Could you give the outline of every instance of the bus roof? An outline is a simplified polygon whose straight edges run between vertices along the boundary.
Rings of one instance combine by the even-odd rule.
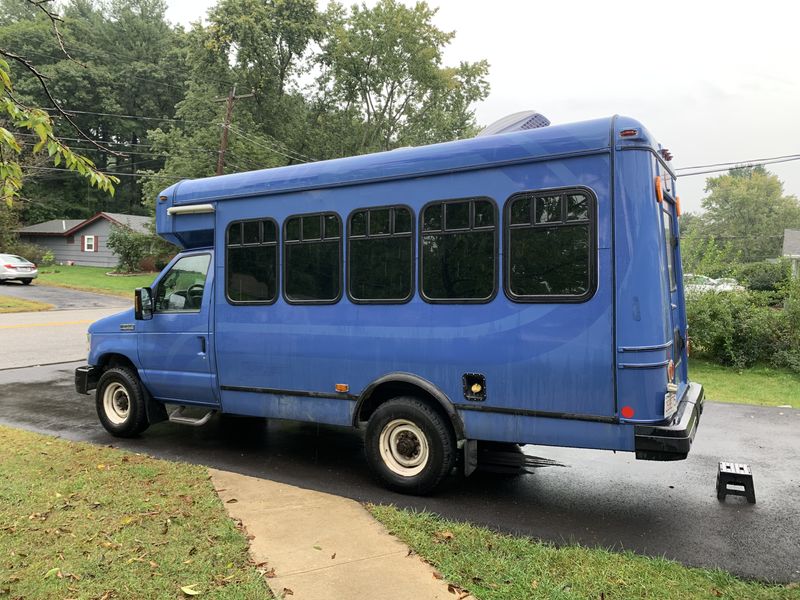
[[[637,128],[641,132],[638,142],[657,149],[655,142],[643,126],[635,120],[624,117],[611,117],[593,120],[462,140],[351,157],[178,182],[161,193],[174,206],[229,199],[361,184],[441,173],[448,173],[487,167],[608,150],[611,145],[612,129]]]

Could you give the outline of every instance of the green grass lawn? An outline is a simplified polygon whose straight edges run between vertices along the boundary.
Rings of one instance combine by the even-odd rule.
[[[703,384],[707,399],[716,401],[771,406],[787,405],[800,409],[800,375],[784,369],[777,369],[766,367],[755,367],[742,370],[718,365],[698,358],[689,358],[689,372],[690,378]]]
[[[227,515],[203,467],[157,460],[141,455],[0,427],[0,598],[62,599],[67,598],[103,599],[120,598],[152,599],[189,597],[195,591],[202,598],[229,599],[272,598],[260,571],[249,562],[247,538]]]
[[[138,287],[146,287],[151,285],[157,274],[153,273],[127,276],[110,276],[105,274],[113,270],[108,267],[68,266],[40,267],[38,279],[33,284],[48,285],[121,296],[133,299],[133,290]]]
[[[0,313],[32,312],[37,311],[44,311],[52,309],[53,305],[45,303],[12,297],[0,295]]]
[[[417,513],[386,506],[367,507],[388,529],[440,572],[444,579],[471,593],[480,600],[556,599],[645,598],[664,600],[685,600],[690,598],[763,599],[800,599],[800,588],[795,584],[780,586],[740,580],[723,571],[689,568],[665,559],[644,557],[628,552],[619,553],[576,546],[557,547],[531,539],[498,534],[486,529],[445,520],[429,513]]]

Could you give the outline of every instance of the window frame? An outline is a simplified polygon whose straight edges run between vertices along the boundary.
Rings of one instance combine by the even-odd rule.
[[[425,302],[429,304],[489,304],[497,297],[499,291],[498,278],[500,274],[499,239],[501,225],[498,204],[493,197],[486,195],[476,195],[466,197],[432,200],[424,204],[418,213],[417,272],[419,296]],[[492,206],[494,214],[494,225],[492,229],[494,234],[493,253],[493,265],[494,271],[492,292],[486,299],[451,298],[443,299],[435,299],[427,297],[424,292],[424,278],[423,239],[425,235],[424,222],[424,215],[428,207],[437,204],[443,204],[441,229],[431,232],[449,235],[486,231],[490,228],[474,228],[475,217],[474,204],[476,200],[488,201]],[[470,202],[470,220],[472,227],[450,230],[446,230],[446,210],[444,206],[449,203],[458,203],[461,202]]]
[[[322,211],[315,212],[292,214],[286,217],[281,224],[282,239],[281,244],[281,274],[282,278],[281,295],[286,303],[292,305],[331,305],[336,304],[342,299],[344,286],[343,275],[343,241],[345,233],[341,215],[335,211]],[[334,299],[320,300],[294,300],[289,297],[286,290],[287,253],[286,252],[286,244],[321,243],[333,241],[324,237],[324,217],[328,215],[333,215],[337,218],[339,226],[338,249],[338,294]],[[322,239],[303,241],[303,229],[301,220],[299,233],[300,239],[289,242],[286,237],[286,230],[288,222],[294,218],[303,217],[318,216],[322,218]]]
[[[271,305],[275,303],[280,296],[281,283],[281,228],[273,217],[259,217],[261,218],[240,219],[231,221],[225,229],[224,239],[225,249],[224,278],[224,294],[227,302],[232,305]],[[231,299],[228,293],[228,283],[229,249],[228,238],[229,232],[232,226],[238,224],[242,224],[242,241],[235,248],[257,248],[270,245],[273,243],[244,244],[243,225],[246,222],[252,222],[254,221],[258,222],[267,221],[272,222],[275,227],[275,231],[276,239],[274,243],[276,250],[275,262],[276,292],[272,300],[266,301],[244,301]],[[264,231],[260,231],[262,238]]]
[[[569,186],[554,188],[545,188],[533,190],[524,190],[516,192],[506,199],[503,211],[503,288],[507,298],[516,303],[575,304],[587,302],[595,295],[598,285],[598,236],[597,232],[598,222],[597,196],[591,188],[584,186]],[[589,203],[588,213],[589,239],[589,283],[586,293],[579,295],[558,294],[518,295],[511,290],[511,257],[510,253],[511,207],[515,199],[523,195],[531,195],[535,197],[557,195],[562,196],[562,210],[563,208],[563,197],[572,193],[585,194]],[[536,228],[571,227],[582,225],[582,221],[568,222],[564,214],[560,223],[546,223],[536,227],[535,222],[535,205],[532,211],[533,222],[529,225],[515,225],[514,229]]]
[[[208,292],[206,284],[208,282],[209,274],[214,268],[213,252],[205,251],[200,251],[181,255],[166,269],[152,288],[153,308],[153,315],[160,314],[197,314],[203,312],[203,303]],[[158,296],[158,291],[165,279],[176,265],[183,259],[188,258],[196,257],[199,256],[210,256],[205,277],[203,295],[200,308],[188,310],[157,310],[156,300]]]
[[[347,245],[345,281],[347,299],[354,304],[406,304],[414,298],[416,292],[415,285],[415,252],[416,248],[415,239],[415,216],[413,208],[406,204],[392,204],[376,206],[365,206],[354,209],[348,215],[346,223]],[[357,236],[355,240],[370,239],[392,239],[396,237],[409,237],[411,241],[411,261],[409,294],[404,299],[358,299],[351,294],[351,223],[354,216],[357,212],[399,208],[407,210],[410,215],[410,232],[397,234],[393,231],[395,220],[393,211],[390,218],[390,233],[373,235],[369,234],[369,215],[367,222],[367,234],[363,236]]]
[[[83,235],[83,245],[82,252],[96,252],[97,241],[96,238],[98,236],[90,235]],[[89,243],[91,239],[91,249]]]

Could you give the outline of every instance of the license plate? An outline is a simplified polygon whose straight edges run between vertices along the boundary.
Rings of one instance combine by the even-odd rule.
[[[668,417],[675,413],[677,409],[677,401],[675,392],[669,392],[665,394],[664,401],[664,413],[665,417]]]
[[[18,270],[24,272],[28,272],[31,270],[30,267],[19,267]]]

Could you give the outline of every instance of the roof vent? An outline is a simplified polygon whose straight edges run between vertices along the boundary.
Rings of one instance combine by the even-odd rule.
[[[549,126],[551,121],[535,110],[528,110],[509,115],[496,121],[482,130],[476,137],[480,137],[512,132],[533,129]]]

